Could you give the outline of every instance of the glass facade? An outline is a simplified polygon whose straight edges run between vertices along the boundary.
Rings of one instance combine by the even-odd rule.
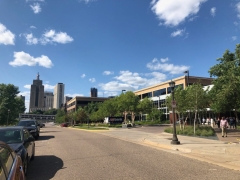
[[[152,92],[147,93],[143,94],[142,93],[142,98],[143,100],[146,96],[148,98],[152,97]]]
[[[165,95],[166,93],[166,88],[164,88],[153,92],[153,96],[156,97],[156,96]]]

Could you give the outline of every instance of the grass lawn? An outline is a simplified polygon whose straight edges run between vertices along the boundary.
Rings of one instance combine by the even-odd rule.
[[[206,137],[211,136],[215,136],[215,133],[213,129],[211,128],[213,127],[207,126],[196,126],[195,133],[196,136],[204,136]],[[192,126],[185,126],[185,128],[186,129],[182,130],[181,131],[179,126],[176,126],[176,130],[177,134],[182,135],[186,135],[193,136],[194,134],[194,127]],[[173,127],[169,127],[165,129],[164,132],[171,133],[173,133]]]

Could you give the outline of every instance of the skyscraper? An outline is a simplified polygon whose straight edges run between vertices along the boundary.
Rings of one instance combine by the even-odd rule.
[[[64,103],[64,87],[65,87],[63,83],[58,83],[54,88],[54,101],[53,108],[59,109]]]
[[[97,97],[97,89],[95,88],[91,88],[91,97]]]
[[[52,109],[53,107],[53,103],[54,97],[53,92],[44,92],[44,107],[47,109]]]
[[[38,72],[37,77],[37,79],[35,80],[33,80],[33,84],[31,86],[30,96],[29,111],[30,112],[38,110],[43,110],[44,106],[44,86],[42,84],[42,80],[39,79],[40,76]]]

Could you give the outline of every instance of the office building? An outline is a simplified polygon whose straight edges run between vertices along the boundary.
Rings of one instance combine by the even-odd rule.
[[[97,89],[95,88],[91,88],[91,97],[98,97],[97,94]]]
[[[25,102],[25,96],[19,95],[20,96],[16,96],[23,100],[24,104]]]
[[[53,107],[53,103],[54,97],[53,92],[44,92],[44,107],[47,109],[52,109]]]
[[[54,97],[53,108],[58,109],[62,107],[64,102],[64,89],[65,87],[63,83],[58,83],[54,88]]]
[[[170,95],[171,91],[171,87],[170,89],[169,84],[170,80],[163,82],[158,84],[135,91],[134,93],[139,96],[140,99],[144,99],[146,97],[152,100],[153,102],[153,107],[154,107],[161,110],[165,115],[165,118],[171,120],[171,117],[169,117],[169,109],[167,109],[165,101],[166,97]],[[175,82],[175,88],[179,87],[177,86],[182,86],[182,88],[186,88],[189,85],[193,85],[191,84],[199,82],[203,85],[201,86],[208,86],[212,84],[213,78],[200,77],[190,76],[182,76],[172,80],[173,81]]]
[[[72,97],[66,96],[64,96],[64,104],[66,104],[70,99],[71,101]]]
[[[38,79],[40,78],[40,76],[38,72],[37,77],[34,81],[33,79],[33,84],[31,86],[30,95],[29,112],[32,112],[38,110],[44,110],[42,111],[46,110],[44,108],[44,86],[42,84],[42,80]]]

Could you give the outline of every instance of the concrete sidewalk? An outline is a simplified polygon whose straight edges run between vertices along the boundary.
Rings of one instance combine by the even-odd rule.
[[[191,158],[196,159],[218,165],[224,167],[240,171],[240,143],[238,142],[227,143],[223,141],[193,137],[178,135],[178,139],[181,144],[179,145],[171,145],[172,134],[164,133],[155,134],[146,132],[138,131],[134,128],[125,129],[117,128],[113,128],[108,131],[98,131],[97,133],[132,142],[156,148],[170,152],[175,153]]]

